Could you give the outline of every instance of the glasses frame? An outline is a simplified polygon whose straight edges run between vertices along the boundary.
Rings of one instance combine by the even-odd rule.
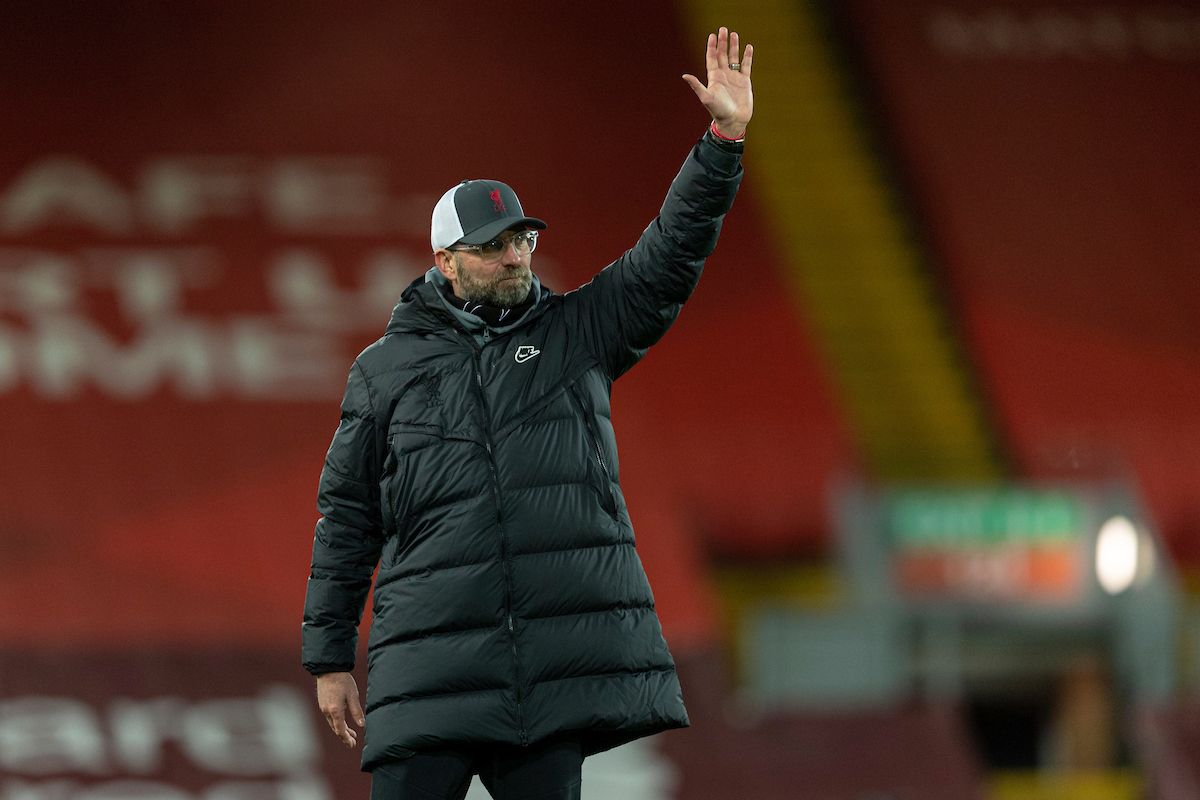
[[[515,233],[509,240],[498,237],[482,244],[456,244],[446,249],[454,251],[468,250],[476,252],[479,258],[486,263],[492,263],[500,260],[510,247],[514,248],[518,256],[530,255],[536,249],[538,230],[526,230]],[[493,256],[486,256],[482,249],[495,241],[503,242],[503,247]],[[523,253],[516,245],[517,241],[522,238],[529,242],[528,251]]]

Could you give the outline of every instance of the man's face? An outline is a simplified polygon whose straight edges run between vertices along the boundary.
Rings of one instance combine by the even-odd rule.
[[[510,243],[515,231],[506,231],[498,237],[507,244],[500,258],[490,263],[471,250],[452,251],[456,269],[455,293],[462,299],[502,308],[516,306],[526,299],[532,285],[531,252],[521,256]]]

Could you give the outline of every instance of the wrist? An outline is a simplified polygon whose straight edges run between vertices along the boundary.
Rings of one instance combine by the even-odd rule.
[[[709,128],[712,134],[722,140],[732,142],[739,142],[745,139],[746,126],[727,123],[722,124],[714,120]]]

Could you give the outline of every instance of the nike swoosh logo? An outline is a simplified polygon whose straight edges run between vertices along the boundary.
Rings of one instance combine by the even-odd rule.
[[[514,358],[517,363],[524,363],[528,361],[539,354],[541,351],[530,345],[523,345],[517,348]]]

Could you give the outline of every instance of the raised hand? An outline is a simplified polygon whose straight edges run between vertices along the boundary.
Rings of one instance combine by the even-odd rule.
[[[746,45],[744,54],[739,61],[739,35],[722,26],[718,33],[709,35],[706,52],[707,86],[703,85],[694,75],[686,74],[682,77],[692,88],[711,115],[719,132],[727,138],[736,139],[743,136],[753,112],[753,99],[751,81],[751,70],[753,54],[753,45]]]

